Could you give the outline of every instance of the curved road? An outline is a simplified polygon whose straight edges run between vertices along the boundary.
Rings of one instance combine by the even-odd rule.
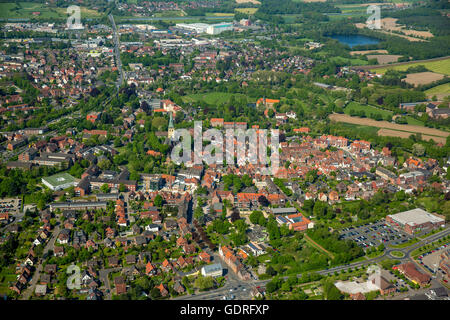
[[[382,261],[388,258],[394,258],[403,262],[410,260],[415,263],[413,259],[411,259],[411,253],[418,248],[450,234],[450,229],[449,227],[420,241],[410,246],[400,249],[388,247],[382,255],[377,257],[349,264],[339,266],[324,270],[317,271],[318,274],[323,275],[327,275],[331,273],[338,272],[351,268],[359,267]],[[233,294],[239,300],[247,300],[251,298],[250,293],[251,293],[251,289],[257,286],[262,286],[271,281],[271,279],[265,280],[241,281],[234,279],[229,279],[223,287],[194,295],[184,296],[173,299],[176,300],[218,300],[224,296],[229,296],[229,294]],[[403,258],[392,257],[389,253],[393,251],[399,251],[405,253]],[[301,277],[301,274],[296,275]],[[289,278],[285,276],[284,279]]]

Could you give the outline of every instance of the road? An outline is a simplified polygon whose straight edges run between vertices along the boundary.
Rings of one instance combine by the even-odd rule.
[[[111,14],[110,13],[109,18],[109,19],[112,25],[113,30],[114,46],[114,50],[116,61],[117,66],[119,73],[119,75],[117,85],[117,89],[118,89],[122,86],[124,78],[124,76],[120,55],[120,50],[119,45],[120,47],[120,41],[118,35],[116,26],[113,15]]]
[[[103,269],[99,271],[99,278],[103,284],[102,286],[105,290],[104,289],[104,294],[105,300],[111,300],[111,294],[112,296],[110,281],[108,275],[112,272],[116,272],[122,269],[120,268],[111,268],[107,269]]]
[[[184,296],[173,299],[176,300],[217,300],[229,295],[233,294],[237,300],[246,300],[251,299],[251,289],[257,286],[263,286],[272,280],[264,280],[242,281],[238,279],[229,272],[227,282],[223,287],[194,295]],[[450,234],[450,229],[448,226],[447,228],[416,243],[405,248],[400,248],[400,249],[388,247],[382,255],[374,258],[339,266],[324,270],[317,271],[318,274],[325,275],[357,267],[366,266],[386,259],[393,258],[389,253],[393,251],[399,251],[405,253],[403,258],[394,258],[403,262],[412,261],[419,267],[420,267],[411,257],[411,253],[418,248],[428,244],[438,239]],[[439,282],[433,278],[432,283],[432,288],[440,286]],[[285,281],[289,277],[284,277]],[[301,273],[296,276],[301,276]],[[234,289],[231,292],[230,289]]]
[[[32,278],[31,282],[30,282],[28,287],[24,292],[22,296],[23,301],[24,300],[28,300],[34,291],[36,286],[38,283],[42,269],[42,264],[41,257],[39,261],[39,262],[37,266],[35,265],[36,269]],[[50,239],[47,243],[43,251],[43,254],[45,254],[49,251],[54,249],[54,245],[60,230],[60,226],[58,224],[53,231]]]
[[[406,262],[407,260],[411,260],[411,253],[416,249],[420,247],[430,243],[449,234],[450,234],[450,227],[447,228],[416,243],[410,246],[403,248],[397,248],[387,247],[383,255],[370,259],[365,260],[358,262],[352,263],[347,265],[339,266],[325,270],[317,272],[322,275],[326,275],[331,273],[338,272],[344,269],[359,267],[363,265],[367,265],[387,259],[394,259],[398,260],[402,262]],[[398,251],[403,253],[405,256],[401,258],[395,257],[390,254],[393,251]]]

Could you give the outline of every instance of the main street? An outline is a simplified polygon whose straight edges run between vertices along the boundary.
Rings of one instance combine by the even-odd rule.
[[[113,30],[114,46],[114,50],[116,62],[119,74],[119,76],[117,84],[117,88],[119,88],[123,85],[124,75],[120,56],[120,47],[119,49],[120,43],[119,37],[118,35],[116,26],[113,15],[111,14],[110,13],[109,18],[109,19],[112,25]]]

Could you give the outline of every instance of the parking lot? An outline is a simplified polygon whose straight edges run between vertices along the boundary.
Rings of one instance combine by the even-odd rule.
[[[404,232],[396,230],[390,226],[384,221],[379,221],[375,223],[369,223],[362,226],[356,228],[352,227],[344,229],[341,232],[340,238],[350,240],[357,242],[358,246],[364,248],[375,247],[383,243],[385,245],[398,245],[405,242],[409,241],[412,237]]]
[[[423,254],[418,257],[418,262],[432,274],[439,279],[445,279],[446,275],[444,271],[439,266],[441,259],[440,255],[446,250],[450,249],[450,244],[448,243],[443,245],[438,248],[431,250]],[[448,283],[448,281],[443,280]]]
[[[0,213],[5,213],[14,214],[19,213],[19,212],[21,205],[21,199],[0,199]]]

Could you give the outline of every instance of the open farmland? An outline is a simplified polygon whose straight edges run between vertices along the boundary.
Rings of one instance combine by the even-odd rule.
[[[438,99],[442,99],[445,97],[450,95],[450,83],[447,83],[440,85],[427,90],[424,92],[426,93],[428,97],[433,97],[435,94]]]
[[[406,29],[405,26],[397,24],[398,19],[394,18],[384,18],[382,19],[381,20],[381,28],[386,30],[389,31],[393,31],[400,32],[407,36],[415,37],[420,38],[429,38],[433,37],[433,34],[427,31],[419,31],[411,29]]]
[[[261,4],[261,2],[256,0],[236,0],[236,3],[240,4],[245,3],[260,4]]]
[[[370,59],[377,59],[378,64],[386,64],[390,63],[397,62],[401,55],[382,55],[384,54],[375,55],[371,54],[373,55],[367,55],[367,58]]]
[[[382,117],[392,116],[392,112],[388,110],[381,109],[368,105],[363,105],[353,101],[354,102],[351,102],[346,106],[344,110],[345,114],[350,114],[352,110],[356,111],[357,112],[362,111],[366,112],[367,117],[368,116],[372,113],[377,114],[381,114]]]
[[[52,7],[42,3],[22,2],[5,2],[0,5],[2,10],[0,10],[0,18],[8,18],[12,19],[23,18],[27,19],[36,18],[48,19],[49,18],[59,19],[68,17],[67,8],[62,8]],[[89,9],[85,7],[81,7],[81,18],[92,18],[99,17],[103,14],[93,9]]]
[[[350,54],[353,55],[359,55],[374,54],[378,53],[379,54],[388,54],[388,51],[383,49],[379,50],[369,50],[351,51]]]
[[[379,130],[377,134],[380,136],[383,136],[398,137],[407,139],[414,133],[410,132],[400,131],[383,128]],[[446,142],[446,138],[427,135],[422,135],[422,139],[427,140],[433,140],[438,143],[441,143],[445,144]]]
[[[258,9],[259,8],[236,8],[235,11],[238,12],[246,14],[255,14]]]
[[[422,134],[423,138],[432,138],[436,141],[435,137],[439,138],[443,138],[445,143],[446,137],[450,135],[450,132],[448,132],[436,129],[424,127],[416,125],[410,125],[396,124],[385,121],[378,121],[366,118],[353,117],[346,114],[332,114],[328,117],[333,121],[340,122],[376,127],[384,129],[390,129],[390,131],[396,131],[397,136],[403,135],[407,135],[408,138],[411,134],[420,133]],[[390,132],[383,131],[385,134]]]
[[[392,69],[402,71],[406,71],[408,68],[417,66],[422,65],[431,71],[442,74],[446,75],[450,75],[450,57],[442,57],[444,58],[439,58],[427,60],[414,61],[402,63],[384,67],[374,66],[370,67],[370,70],[375,72],[378,74],[384,74],[387,70]]]
[[[444,75],[438,73],[430,72],[419,72],[421,73],[416,73],[408,74],[406,78],[402,80],[409,84],[411,84],[415,86],[428,84],[442,79],[444,78]]]

